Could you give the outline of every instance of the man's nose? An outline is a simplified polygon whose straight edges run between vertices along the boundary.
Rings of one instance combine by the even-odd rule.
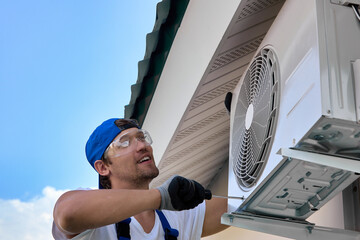
[[[150,146],[146,141],[142,141],[138,140],[136,141],[137,145],[136,147],[137,151],[143,151],[147,150],[147,147]]]

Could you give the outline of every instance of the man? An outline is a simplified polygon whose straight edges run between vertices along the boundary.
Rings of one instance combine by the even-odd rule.
[[[121,119],[109,119],[96,128],[90,137],[86,145],[86,155],[89,162],[99,174],[99,190],[82,190],[70,191],[62,195],[58,200],[54,208],[54,216],[53,235],[55,239],[131,239],[195,239],[216,233],[227,227],[220,223],[220,216],[226,211],[227,205],[225,199],[214,198],[204,203],[204,199],[211,199],[211,192],[203,188],[199,183],[179,176],[175,176],[169,179],[162,185],[155,189],[149,189],[149,184],[159,173],[153,158],[152,140],[148,132],[140,128],[135,120]]]

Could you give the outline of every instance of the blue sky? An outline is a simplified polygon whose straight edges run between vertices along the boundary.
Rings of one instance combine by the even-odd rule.
[[[2,170],[0,177],[0,205],[12,200],[27,203],[46,197],[46,193],[81,187],[97,187],[97,176],[85,158],[84,149],[85,143],[93,129],[106,119],[113,117],[124,117],[124,106],[129,103],[131,93],[130,86],[136,82],[138,69],[136,64],[144,57],[147,33],[151,32],[155,22],[156,4],[161,0],[133,0],[129,1],[115,0],[57,0],[0,0],[0,138],[0,158]],[[1,220],[4,216],[0,206],[0,237],[1,235]]]

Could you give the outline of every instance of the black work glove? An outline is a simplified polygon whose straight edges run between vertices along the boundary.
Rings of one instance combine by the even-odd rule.
[[[160,209],[173,210],[182,210],[191,209],[195,207],[206,199],[211,199],[211,191],[206,189],[200,184],[194,180],[190,180],[180,176],[175,175],[167,180],[167,181],[157,188],[161,194],[161,204]]]

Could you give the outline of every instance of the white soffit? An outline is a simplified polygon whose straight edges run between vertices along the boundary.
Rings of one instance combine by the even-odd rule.
[[[153,181],[152,186],[159,185],[169,177],[175,174],[194,179],[207,186],[228,159],[229,135],[229,118],[224,102],[226,93],[231,92],[237,83],[285,0],[229,0],[225,1],[211,0],[191,0],[188,6],[172,46],[142,127],[149,130],[154,140],[154,154],[156,162],[160,169],[160,175]]]

